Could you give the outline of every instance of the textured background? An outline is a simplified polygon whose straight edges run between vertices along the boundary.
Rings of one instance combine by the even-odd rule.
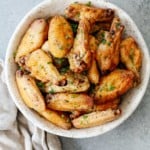
[[[97,137],[85,139],[73,139],[61,137],[61,139],[63,146],[63,150],[102,150],[100,149],[107,150],[149,150],[150,148],[150,91],[150,83],[143,100],[136,111],[134,113],[127,121],[115,129],[103,135]],[[34,6],[42,0],[6,0],[0,2],[0,57],[4,59],[7,46],[9,40],[16,26],[24,15]],[[142,33],[147,44],[150,49],[150,0],[107,0],[113,3],[124,9],[132,18],[135,22]]]

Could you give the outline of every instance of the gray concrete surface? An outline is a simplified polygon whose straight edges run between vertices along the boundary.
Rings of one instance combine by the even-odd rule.
[[[92,138],[84,139],[72,139],[68,138],[60,137],[63,147],[63,150],[149,150],[150,148],[150,84],[143,99],[143,100],[136,111],[134,113],[127,121],[115,129],[103,135]],[[4,59],[5,54],[7,45],[10,38],[16,26],[24,15],[34,6],[42,0],[2,0],[0,3],[0,57]],[[119,6],[125,10],[133,19],[141,31],[148,46],[150,49],[150,0],[108,0],[111,2]]]

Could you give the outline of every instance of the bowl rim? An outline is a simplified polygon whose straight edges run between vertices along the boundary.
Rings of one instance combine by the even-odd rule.
[[[145,93],[149,82],[150,72],[150,59],[148,61],[149,68],[148,69],[147,75],[148,77],[145,82],[146,82],[144,88],[143,86],[143,91],[141,95],[140,96],[139,100],[130,111],[117,121],[117,123],[104,130],[100,130],[97,132],[89,132],[82,134],[78,134],[66,132],[66,130],[59,132],[53,128],[49,129],[49,128],[44,126],[44,124],[39,121],[31,116],[29,117],[27,112],[24,110],[22,110],[22,106],[17,102],[15,94],[12,91],[11,82],[10,84],[8,65],[9,67],[9,60],[11,48],[13,44],[14,39],[16,35],[22,26],[28,18],[32,13],[36,12],[37,9],[44,5],[46,5],[50,3],[52,3],[53,0],[45,0],[34,7],[25,15],[17,26],[12,36],[11,37],[8,45],[6,54],[5,59],[5,72],[6,82],[8,89],[9,92],[18,109],[20,110],[26,118],[26,119],[30,121],[35,125],[41,129],[53,134],[55,134],[61,136],[75,138],[85,138],[92,137],[96,136],[101,135],[115,128],[121,124],[130,117],[137,107],[142,100],[143,97]],[[108,5],[118,9],[122,12],[127,16],[137,32],[138,37],[141,39],[145,47],[147,53],[146,54],[148,58],[149,56],[149,52],[147,46],[141,33],[132,19],[125,11],[116,5],[112,3],[103,0],[98,2],[99,3],[107,3]],[[35,123],[39,122],[38,123],[38,124]],[[79,128],[78,130],[80,130]]]

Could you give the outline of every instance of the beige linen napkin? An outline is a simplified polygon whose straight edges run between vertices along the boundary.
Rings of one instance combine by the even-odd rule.
[[[48,133],[38,128],[24,118],[22,114],[18,111],[15,105],[9,95],[6,85],[4,81],[3,62],[0,58],[0,150],[33,150],[31,149],[40,150],[61,150],[61,145],[59,140],[57,136]]]

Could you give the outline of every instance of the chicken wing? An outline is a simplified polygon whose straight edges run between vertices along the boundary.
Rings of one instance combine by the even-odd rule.
[[[84,19],[79,22],[79,24],[77,34],[75,38],[73,47],[70,52],[68,56],[70,67],[70,69],[74,72],[79,73],[83,71],[88,69],[90,66],[91,58],[91,54],[89,46],[89,39],[90,23],[89,24],[88,20]]]
[[[40,49],[39,49],[35,51],[30,54],[27,58],[26,63],[25,61],[26,66],[31,73],[32,76],[39,80],[43,82],[48,82],[48,81],[54,84],[60,85],[64,85],[66,82],[66,80],[64,76],[60,75],[60,74],[54,65],[53,66],[52,60],[45,52]]]
[[[111,69],[112,63],[112,57],[114,49],[113,48],[113,44],[112,39],[109,32],[107,31],[100,31],[100,44],[97,50],[96,55],[96,59],[97,61],[102,74],[103,74],[107,71]]]
[[[121,112],[119,109],[115,110],[109,109],[105,111],[98,111],[87,114],[85,114],[79,117],[74,119],[72,122],[73,126],[76,128],[85,128],[101,125],[107,123],[116,119],[120,116]]]
[[[88,20],[92,23],[96,22],[97,21],[108,21],[112,20],[114,16],[114,12],[113,10],[108,8],[108,9],[97,8],[93,7],[86,6],[85,4],[74,3],[72,4],[67,8],[66,7],[65,14],[68,18],[73,20],[75,21],[79,21],[83,19],[87,19]]]
[[[108,71],[111,71],[115,69],[119,62],[119,49],[122,33],[124,28],[121,24],[119,19],[118,18],[114,18],[111,27],[110,32],[106,31],[100,31],[99,35],[100,44],[98,48],[96,58],[97,56],[97,61],[99,65],[100,69],[102,73],[103,74],[104,74]]]
[[[48,109],[44,110],[46,111],[40,112],[41,117],[42,116],[52,123],[64,129],[70,129],[72,125],[71,124],[69,117],[62,112],[58,112],[53,110]]]
[[[64,74],[65,78],[66,76],[66,84],[63,86],[61,86],[49,83],[49,82],[45,84],[45,92],[49,93],[51,91],[54,93],[62,92],[66,92],[75,93],[84,92],[88,90],[90,86],[88,79],[85,75],[72,73],[71,72],[69,73]]]
[[[18,88],[19,91],[21,96],[22,96],[23,100],[28,107],[31,108],[32,108],[37,111],[40,112],[44,111],[46,108],[45,102],[43,97],[35,82],[35,81],[31,76],[27,75],[26,75],[20,70],[19,69],[16,73],[16,80]]]
[[[73,33],[72,29],[70,25],[67,21],[63,16],[56,16],[52,18],[49,25],[49,29],[48,38],[49,48],[52,55],[57,58],[61,58],[66,56],[72,47],[73,43]]]
[[[90,43],[89,41],[90,49],[92,54],[91,58],[92,56],[91,64],[90,69],[89,67],[88,74],[87,75],[89,80],[90,80],[91,83],[96,84],[99,82],[100,74],[98,70],[98,69],[95,57],[97,48],[98,48],[98,42],[94,36],[90,36]]]
[[[46,99],[47,107],[54,110],[63,111],[70,111],[68,112],[77,111],[86,111],[92,109],[93,105],[93,99],[87,95],[85,94],[73,94],[65,93],[61,93],[59,94],[48,94]]]
[[[140,77],[139,73],[142,63],[142,55],[141,50],[138,46],[135,41],[132,37],[129,37],[125,39],[121,42],[120,51],[121,61],[127,68],[128,69],[134,72],[136,76],[136,80],[139,82],[140,81]]]
[[[47,37],[48,33],[48,26],[47,22],[43,19],[38,19],[34,21],[33,22],[30,26],[28,30],[26,32],[21,41],[16,54],[15,61],[18,62],[19,62],[20,58],[25,56],[32,52],[33,51],[41,47]]]
[[[134,73],[131,71],[120,69],[116,69],[118,70],[115,70],[106,76],[105,76],[100,79],[100,84],[95,87],[94,94],[95,101],[97,104],[100,103],[108,101],[115,99],[125,93],[131,88],[133,87],[134,83]]]

